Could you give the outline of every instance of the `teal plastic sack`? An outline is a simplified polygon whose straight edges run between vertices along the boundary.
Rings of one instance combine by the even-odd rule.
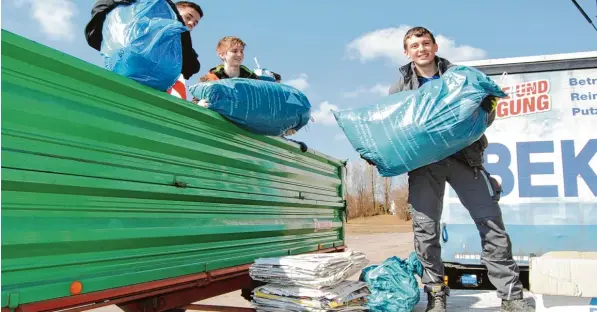
[[[240,78],[232,78],[200,83],[190,87],[189,91],[197,99],[206,99],[209,103],[208,108],[217,112],[240,127],[255,134],[275,136],[281,136],[289,129],[299,130],[309,122],[311,105],[305,94],[295,88],[288,85],[268,81]]]
[[[379,265],[375,265],[364,268],[359,279],[367,283],[371,293],[367,298],[367,307],[372,311],[397,312],[411,312],[420,300],[420,292],[415,274],[422,276],[423,272],[423,268],[414,251],[407,259],[403,260],[394,256],[387,259]]]
[[[416,90],[399,92],[380,99],[377,104],[355,109],[351,109],[333,113],[338,123],[352,145],[361,156],[376,164],[380,175],[386,177],[399,175],[438,161],[456,153],[479,139],[486,130],[488,123],[488,113],[479,105],[486,96],[507,97],[497,84],[486,75],[474,68],[463,66],[453,66],[438,79],[428,82]]]
[[[182,54],[181,33],[189,30],[177,18],[176,14],[165,0],[145,0],[116,6],[106,17],[102,31],[103,37],[100,53],[104,56],[104,67],[109,70],[161,91],[166,91],[175,83],[181,74],[182,64]]]

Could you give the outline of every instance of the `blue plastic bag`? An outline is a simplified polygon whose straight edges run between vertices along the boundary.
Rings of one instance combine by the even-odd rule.
[[[104,64],[105,68],[143,84],[162,91],[168,90],[180,78],[182,67],[182,47],[180,34],[189,30],[177,19],[176,14],[165,0],[145,0],[126,5],[118,5],[107,16],[102,30],[103,38],[101,49],[101,53],[104,57]]]
[[[268,81],[240,78],[232,78],[200,83],[188,89],[195,98],[208,100],[208,108],[219,113],[240,127],[251,132],[264,135],[277,136],[283,135],[289,129],[299,130],[309,122],[311,105],[308,99],[302,92],[288,85]]]
[[[480,71],[466,66],[453,66],[438,79],[428,82],[416,90],[399,92],[383,98],[375,105],[333,113],[338,123],[352,145],[362,157],[375,163],[380,174],[385,177],[399,175],[438,161],[456,153],[479,139],[486,130],[488,122],[488,113],[480,107],[481,101],[487,96],[506,97],[506,95],[496,83]]]
[[[423,268],[414,251],[407,259],[403,260],[395,256],[387,259],[379,265],[375,265],[364,268],[359,279],[367,283],[371,293],[367,298],[367,305],[371,311],[400,312],[411,312],[420,300],[420,292],[415,274],[421,276],[423,273]]]

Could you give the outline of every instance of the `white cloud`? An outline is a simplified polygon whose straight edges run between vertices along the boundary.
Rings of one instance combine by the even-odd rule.
[[[375,93],[380,95],[382,96],[387,95],[390,88],[390,85],[381,84],[377,84],[372,87],[368,90],[372,93]]]
[[[358,59],[362,62],[365,62],[380,58],[386,58],[397,64],[403,64],[409,61],[404,54],[403,42],[403,38],[406,33],[412,26],[402,25],[400,27],[380,29],[367,33],[353,40],[347,45],[345,53],[349,59]],[[455,41],[440,34],[435,34],[436,40],[439,47],[438,55],[454,62],[483,59],[488,55],[484,50],[466,45],[457,45]]]
[[[355,98],[359,96],[361,94],[366,92],[366,89],[361,87],[354,91],[344,92],[343,95],[344,97],[349,98]]]
[[[309,86],[309,84],[307,80],[308,78],[307,74],[303,73],[298,76],[299,77],[284,82],[284,83],[293,87],[299,90],[300,91],[305,91]]]
[[[72,40],[75,38],[75,34],[80,32],[81,30],[76,28],[72,18],[78,14],[76,6],[73,1],[67,0],[15,0],[17,7],[22,7],[24,4],[30,6],[32,11],[32,18],[40,25],[41,29],[50,39],[61,40]]]
[[[350,98],[354,98],[357,97],[362,94],[373,94],[381,96],[383,96],[387,95],[390,87],[390,85],[381,84],[377,84],[369,88],[360,87],[353,91],[343,93],[344,97]]]
[[[333,104],[331,104],[327,101],[325,101],[320,103],[319,109],[315,111],[310,115],[314,118],[314,123],[318,124],[329,125],[333,125],[337,124],[337,123],[331,111],[332,110],[338,111],[339,107]]]
[[[334,136],[334,140],[339,141],[347,140],[346,135],[343,133],[339,133]]]

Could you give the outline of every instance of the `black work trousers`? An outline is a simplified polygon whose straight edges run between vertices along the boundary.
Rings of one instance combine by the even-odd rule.
[[[496,288],[498,297],[508,300],[522,298],[523,294],[522,284],[519,279],[519,269],[512,256],[512,245],[503,223],[501,211],[498,203],[499,197],[499,187],[494,179],[481,167],[474,168],[453,156],[440,161],[409,172],[409,203],[412,207],[412,214],[415,250],[424,268],[422,280],[423,284],[436,284],[443,283],[444,267],[441,257],[440,232],[440,223],[446,182],[450,184],[457,194],[462,204],[469,212],[475,223],[480,235],[483,249],[481,259],[482,263],[487,267],[490,281]]]

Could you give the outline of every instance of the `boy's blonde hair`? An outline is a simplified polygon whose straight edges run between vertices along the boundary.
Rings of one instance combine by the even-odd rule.
[[[219,54],[226,53],[232,47],[237,44],[240,44],[244,49],[246,45],[240,38],[232,36],[226,36],[219,41],[216,47],[216,52]]]

